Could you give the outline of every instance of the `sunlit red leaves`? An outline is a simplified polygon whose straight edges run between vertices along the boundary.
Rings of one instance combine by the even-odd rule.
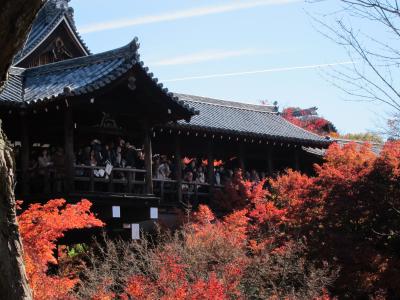
[[[308,115],[307,114],[308,110],[296,110],[293,108],[287,108],[283,110],[282,115],[285,119],[293,124],[298,126],[304,129],[320,135],[326,135],[331,133],[331,127],[333,127],[329,121],[321,117],[313,116],[306,118],[300,118]],[[294,114],[296,111],[296,115]]]
[[[128,296],[138,299],[233,299],[240,299],[242,295],[239,288],[241,278],[247,259],[246,254],[248,218],[245,210],[234,212],[221,220],[217,219],[207,206],[201,205],[198,210],[193,216],[193,221],[186,225],[182,241],[186,254],[180,253],[174,245],[166,244],[155,252],[153,263],[157,271],[155,276],[136,275],[131,278],[123,296],[126,300]]]
[[[214,160],[213,163],[214,167],[218,167],[224,164],[222,160]],[[208,160],[202,160],[202,164],[205,166],[208,166]]]
[[[217,279],[214,273],[210,273],[210,279],[206,280],[201,279],[192,285],[190,298],[186,299],[203,300],[222,300],[229,299],[227,296],[224,285]]]
[[[103,226],[103,223],[99,220],[90,212],[91,204],[88,200],[83,200],[76,204],[66,204],[65,199],[51,200],[45,204],[33,204],[18,217],[19,227],[20,233],[22,237],[24,249],[24,257],[27,274],[35,299],[68,299],[67,293],[73,288],[78,279],[68,277],[52,276],[47,274],[49,264],[57,264],[57,260],[54,256],[56,245],[56,240],[62,237],[67,230],[99,226]]]
[[[385,281],[397,284],[399,259],[388,250],[388,233],[400,231],[395,202],[399,197],[400,161],[400,142],[388,142],[378,156],[372,152],[369,145],[349,144],[344,146],[332,145],[327,151],[324,164],[316,167],[316,176],[312,177],[290,170],[272,179],[255,184],[244,180],[238,171],[222,199],[225,217],[217,217],[208,206],[201,205],[186,224],[178,247],[171,242],[154,249],[154,272],[144,272],[130,277],[122,296],[109,292],[107,283],[101,283],[94,300],[108,300],[119,296],[124,299],[237,299],[245,298],[240,287],[245,270],[257,256],[287,258],[294,241],[305,238],[308,254],[319,260],[331,260],[347,272],[338,282],[349,290],[354,282],[372,294],[386,295],[380,285]],[[65,299],[77,280],[63,276],[52,276],[47,274],[49,264],[58,263],[53,255],[56,240],[60,238],[65,230],[103,225],[89,212],[90,203],[85,200],[75,205],[66,205],[64,200],[54,200],[44,205],[35,204],[22,214],[19,219],[25,250],[25,258],[30,283],[34,290],[36,299]],[[315,299],[330,299],[327,291],[320,291],[321,296]],[[306,254],[302,253],[301,263],[306,260]],[[396,284],[392,284],[391,289],[396,290]]]
[[[368,143],[361,145],[355,143],[351,143],[341,146],[335,143],[327,151],[325,157],[326,162],[321,166],[316,165],[315,167],[318,175],[318,180],[331,186],[339,183],[345,187],[347,187],[354,182],[363,178],[371,172],[374,163],[377,157],[372,151],[370,146]]]
[[[228,215],[222,220],[217,220],[211,210],[206,205],[200,205],[198,210],[194,215],[194,222],[188,226],[190,233],[186,236],[188,247],[204,247],[204,249],[211,247],[216,243],[222,241],[232,248],[241,248],[245,247],[247,238],[246,233],[248,226],[247,210],[236,211]]]
[[[375,163],[375,168],[378,172],[380,174],[385,176],[392,181],[399,180],[400,176],[400,141],[388,141],[384,146],[380,154]]]
[[[155,299],[170,300],[221,300],[230,299],[225,286],[221,280],[216,277],[215,273],[211,272],[208,279],[203,279],[201,278],[192,283],[189,282],[183,278],[181,280],[177,281],[171,278],[168,284],[157,282],[155,283],[149,280],[149,278],[142,276],[133,276],[130,280],[124,294],[122,295],[122,299],[136,299],[151,300]],[[174,270],[168,270],[169,274],[173,274]],[[177,288],[171,288],[171,286],[177,286]]]
[[[214,214],[208,206],[204,205],[200,205],[197,211],[193,213],[194,225],[192,225],[197,227],[200,226],[205,226],[212,223],[215,219],[215,215]]]

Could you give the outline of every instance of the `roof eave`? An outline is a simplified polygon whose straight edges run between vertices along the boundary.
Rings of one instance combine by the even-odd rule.
[[[189,124],[170,123],[160,127],[165,127],[173,129],[189,130],[194,131],[194,130],[212,133],[217,135],[218,134],[222,134],[224,135],[229,134],[234,136],[247,137],[251,139],[261,139],[270,140],[278,142],[284,142],[301,144],[302,145],[327,147],[335,141],[331,140],[316,140],[300,138],[269,135],[267,134],[261,134],[252,132],[248,132],[238,131],[227,129],[220,129]]]

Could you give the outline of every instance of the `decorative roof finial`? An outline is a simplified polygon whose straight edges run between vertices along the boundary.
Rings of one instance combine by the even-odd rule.
[[[61,9],[66,9],[64,10],[68,9],[68,2],[71,0],[51,0],[55,3],[56,7],[56,8]]]

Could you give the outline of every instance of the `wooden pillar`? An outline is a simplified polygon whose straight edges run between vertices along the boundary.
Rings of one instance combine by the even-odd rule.
[[[273,154],[274,156],[273,152],[273,148],[271,146],[268,150],[267,154],[268,166],[268,170],[270,177],[273,173],[274,171]]]
[[[208,142],[207,153],[207,179],[210,187],[209,192],[210,196],[210,200],[212,199],[214,190],[214,182],[215,178],[214,173],[214,162],[213,145],[211,141]]]
[[[242,171],[244,177],[244,175],[246,166],[245,163],[245,146],[244,144],[240,144],[239,147],[239,167]]]
[[[30,155],[29,134],[28,123],[27,119],[26,112],[21,112],[21,144],[20,161],[21,165],[19,166],[21,171],[21,192],[23,196],[29,195],[29,167]]]
[[[182,161],[181,148],[181,144],[180,137],[176,135],[175,140],[175,178],[177,182],[177,193],[178,201],[181,202],[182,200]]]
[[[65,159],[65,186],[66,192],[70,191],[74,191],[74,178],[75,170],[74,165],[75,161],[74,148],[74,128],[73,115],[72,108],[67,107],[64,113],[64,137]]]
[[[152,156],[152,151],[151,132],[151,128],[147,125],[145,125],[144,146],[145,157],[145,161],[146,177],[145,176],[146,182],[146,190],[147,194],[153,194],[153,184],[152,163],[153,165]]]

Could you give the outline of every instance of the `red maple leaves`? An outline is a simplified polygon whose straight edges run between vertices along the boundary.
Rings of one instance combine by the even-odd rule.
[[[124,279],[123,287],[113,290],[114,283],[106,277],[98,282],[99,286],[92,298],[105,300],[117,298],[130,299],[243,299],[249,296],[273,299],[288,297],[314,299],[329,299],[327,288],[332,277],[325,270],[330,266],[340,270],[339,276],[334,283],[334,293],[341,295],[348,294],[355,298],[373,295],[387,297],[400,294],[400,259],[397,248],[400,241],[400,142],[388,142],[377,156],[368,145],[350,144],[344,146],[332,145],[327,151],[324,164],[315,167],[316,175],[310,176],[289,170],[272,179],[255,184],[243,180],[239,171],[221,200],[225,215],[217,217],[208,206],[202,205],[190,217],[190,221],[174,235],[166,238],[145,249],[147,257],[146,264],[138,263],[141,267]],[[103,225],[90,211],[90,202],[86,200],[74,205],[66,204],[65,200],[53,200],[45,204],[34,204],[19,216],[20,229],[24,244],[27,273],[36,299],[68,299],[77,279],[72,276],[49,275],[49,264],[57,264],[54,254],[55,242],[66,230]],[[286,277],[282,280],[282,268],[286,270]],[[317,269],[314,265],[327,266]]]
[[[78,229],[97,226],[103,226],[103,223],[94,216],[90,211],[91,203],[87,200],[83,200],[76,204],[66,204],[65,199],[51,200],[45,204],[33,204],[18,217],[19,226],[19,230],[22,237],[24,249],[24,259],[29,283],[35,299],[68,299],[68,294],[77,282],[77,279],[63,276],[52,275],[48,275],[49,264],[57,264],[57,260],[54,255],[56,248],[56,241],[63,236],[64,232],[71,229]]]
[[[336,130],[332,124],[332,123],[325,119],[316,115],[309,115],[309,109],[298,109],[291,107],[282,110],[282,116],[291,123],[296,125],[304,129],[320,135],[327,135],[336,132]]]

